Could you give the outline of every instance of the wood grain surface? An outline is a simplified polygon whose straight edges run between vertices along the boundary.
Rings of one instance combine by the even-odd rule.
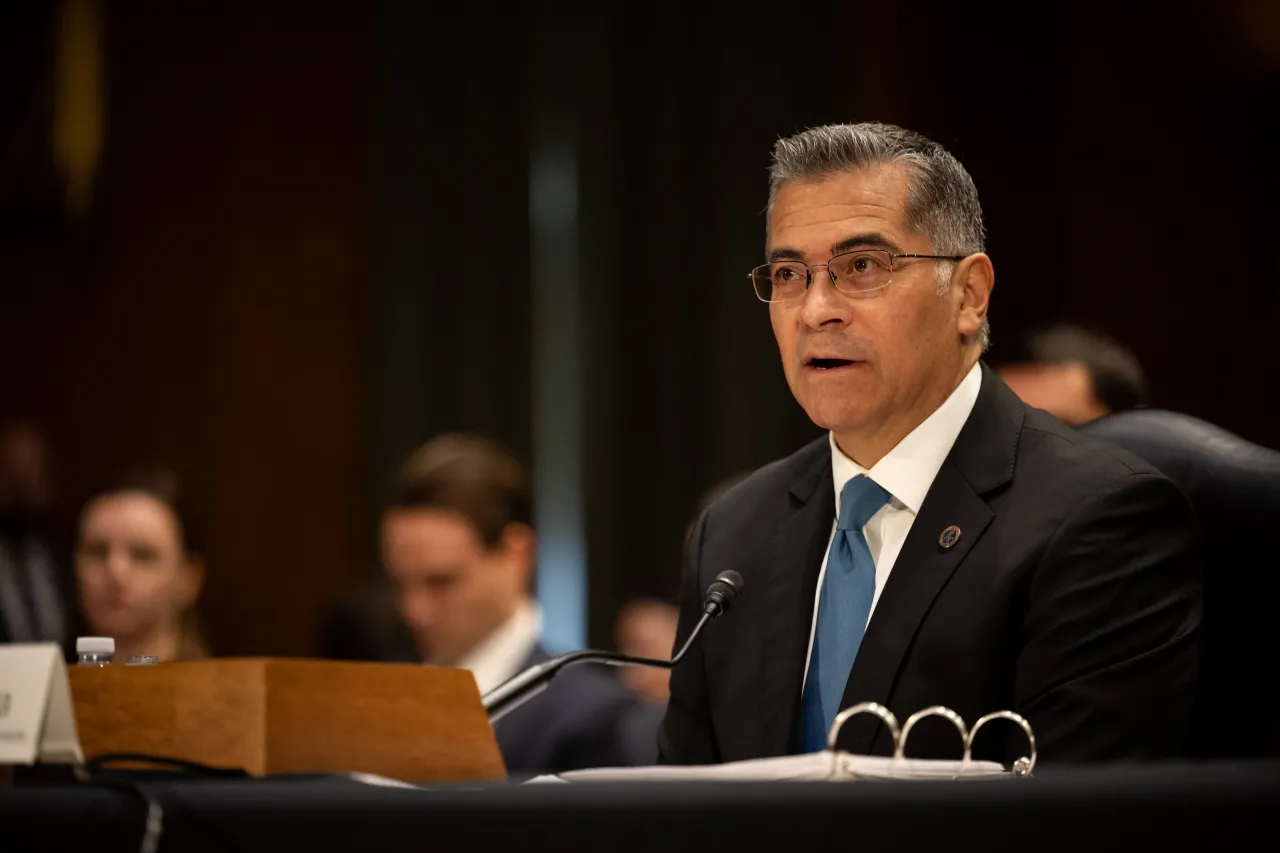
[[[466,671],[406,664],[349,663],[299,659],[223,659],[147,666],[71,667],[69,671],[79,735],[86,758],[105,753],[132,752],[179,758],[220,767],[239,767],[255,775],[302,772],[365,772],[407,781],[471,781],[505,779],[505,770],[473,677]]]

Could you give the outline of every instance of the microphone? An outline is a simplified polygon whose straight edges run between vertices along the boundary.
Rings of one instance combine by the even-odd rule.
[[[554,676],[565,667],[582,663],[602,663],[615,666],[634,665],[671,669],[684,657],[703,628],[712,619],[726,612],[735,602],[743,587],[743,578],[735,570],[726,570],[717,575],[704,596],[702,616],[679,651],[669,661],[630,656],[618,653],[593,650],[584,650],[568,653],[529,668],[513,677],[485,695],[482,701],[492,724],[546,689]]]

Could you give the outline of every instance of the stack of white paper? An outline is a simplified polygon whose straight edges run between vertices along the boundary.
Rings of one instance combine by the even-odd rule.
[[[934,780],[1011,778],[1009,773],[998,763],[986,761],[935,760],[868,756],[839,752],[826,751],[818,753],[743,761],[701,766],[665,766],[630,768],[604,768],[567,772],[559,776],[538,777],[530,782],[573,782],[722,781],[847,781],[870,780]]]

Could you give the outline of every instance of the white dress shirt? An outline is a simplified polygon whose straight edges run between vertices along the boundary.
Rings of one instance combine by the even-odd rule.
[[[537,643],[541,633],[542,617],[540,608],[532,601],[526,601],[519,608],[516,613],[456,663],[457,668],[469,670],[473,675],[482,696],[517,674]]]
[[[947,399],[930,415],[868,471],[840,451],[833,432],[830,437],[837,518],[840,511],[840,496],[845,483],[859,475],[866,475],[892,495],[890,501],[869,519],[863,530],[875,567],[875,586],[870,619],[889,575],[930,487],[974,407],[981,384],[981,369],[976,363]],[[824,555],[819,577],[804,672],[806,681],[816,628],[828,556]],[[836,530],[834,518],[827,553]]]

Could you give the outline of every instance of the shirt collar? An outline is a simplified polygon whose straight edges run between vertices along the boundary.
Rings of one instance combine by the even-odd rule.
[[[834,432],[829,435],[832,455],[832,467],[838,517],[841,491],[847,481],[859,475],[866,475],[891,494],[896,503],[917,514],[935,478],[975,405],[982,381],[980,367],[976,362],[956,388],[943,403],[869,470],[859,465],[843,453],[836,443]]]
[[[482,695],[492,690],[516,674],[532,652],[541,632],[542,616],[541,609],[532,601],[525,601],[510,618],[469,652],[461,657],[456,664],[457,668],[471,671]]]

